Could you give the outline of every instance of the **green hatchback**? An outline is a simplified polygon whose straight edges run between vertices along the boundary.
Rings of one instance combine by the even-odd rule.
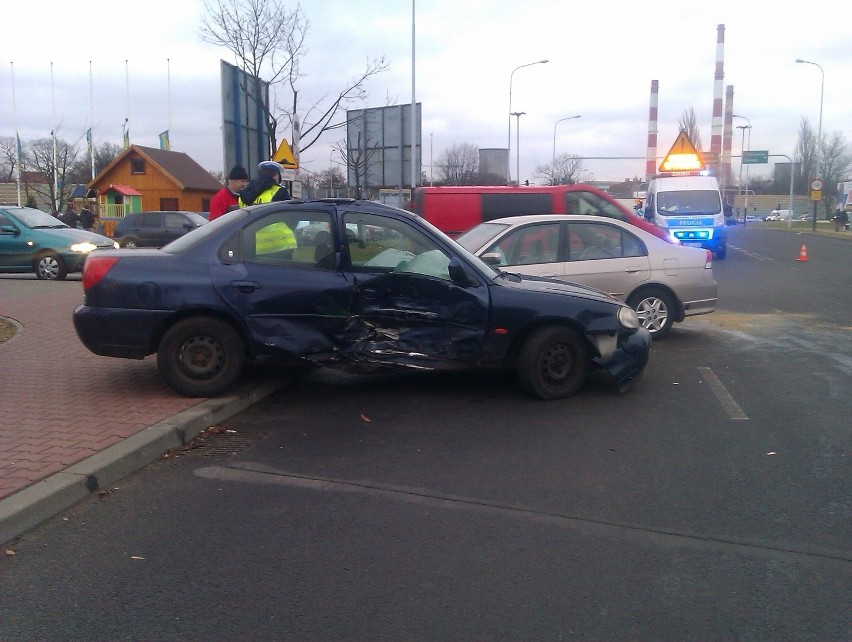
[[[97,249],[115,249],[119,246],[113,239],[84,230],[71,228],[51,215],[37,209],[25,207],[0,206],[0,272],[13,273],[34,272],[39,279],[62,280],[69,273],[80,272],[89,253]]]

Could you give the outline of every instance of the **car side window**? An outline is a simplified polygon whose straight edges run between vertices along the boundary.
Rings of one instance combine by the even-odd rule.
[[[622,241],[621,249],[622,249],[622,257],[630,257],[647,256],[647,249],[642,241],[634,235],[623,230],[621,231]]]
[[[0,214],[0,227],[5,226],[11,226],[12,224],[11,222],[7,217],[2,214]]]
[[[175,213],[166,213],[164,223],[165,227],[171,229],[182,229],[184,225],[187,221],[182,215]]]
[[[624,249],[621,229],[612,225],[589,223],[570,223],[569,226],[567,255],[571,261],[579,261],[618,258],[622,258]]]
[[[289,209],[272,213],[247,225],[242,231],[239,237],[239,252],[243,262],[332,270],[337,268],[332,239],[319,233],[308,234],[305,230],[330,230],[332,224],[331,215],[326,211],[301,211]],[[231,263],[236,252],[233,237],[220,248],[220,258]]]
[[[499,265],[506,266],[539,264],[556,262],[558,260],[559,222],[529,225],[513,230],[488,249],[486,253],[497,253],[501,258]]]
[[[376,215],[357,212],[345,212],[344,217],[349,255],[353,272],[375,273],[379,272],[417,274],[450,281],[449,268],[450,257],[427,236],[420,231],[402,221]]]
[[[148,212],[137,215],[135,223],[136,227],[142,227],[151,228],[159,226],[160,216],[158,212]]]

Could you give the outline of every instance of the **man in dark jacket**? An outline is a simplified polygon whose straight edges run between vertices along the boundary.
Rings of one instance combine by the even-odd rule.
[[[63,222],[70,227],[77,228],[78,216],[74,208],[73,203],[69,203],[66,210],[63,214]]]
[[[84,206],[79,215],[79,222],[81,227],[85,230],[89,231],[93,231],[94,221],[94,217],[93,213],[89,210],[88,206]]]

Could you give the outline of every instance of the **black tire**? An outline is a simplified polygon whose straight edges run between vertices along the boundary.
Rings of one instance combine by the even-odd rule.
[[[327,231],[322,230],[317,232],[314,238],[315,245],[319,245],[326,244],[331,245],[331,234]]]
[[[677,309],[674,299],[667,293],[661,289],[654,288],[642,290],[633,294],[627,301],[628,305],[635,310],[643,327],[647,329],[655,340],[665,337],[671,330]]]
[[[558,399],[568,397],[576,393],[584,382],[588,368],[588,349],[582,337],[573,329],[560,326],[552,326],[538,331],[528,338],[520,352],[517,368],[521,386],[532,395],[544,400]]]
[[[126,237],[120,241],[120,246],[124,248],[130,248],[132,249],[140,247],[138,240],[133,237]]]
[[[216,319],[202,317],[186,319],[177,323],[168,330],[161,341],[157,353],[158,368],[166,381],[179,393],[191,397],[211,397],[225,392],[242,374],[246,358],[244,346],[237,332],[226,322]]]
[[[57,253],[50,252],[39,255],[34,262],[34,271],[38,279],[43,280],[64,280],[67,275],[67,268],[61,257]]]

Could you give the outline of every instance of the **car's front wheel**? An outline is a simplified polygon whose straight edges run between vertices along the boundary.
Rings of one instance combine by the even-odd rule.
[[[186,319],[177,323],[167,331],[160,343],[157,353],[158,368],[166,381],[179,393],[192,397],[215,396],[226,391],[241,375],[245,361],[245,350],[241,339],[236,331],[226,322],[217,319],[203,318]]]
[[[660,339],[666,336],[670,331],[674,321],[675,309],[675,303],[671,296],[661,289],[649,289],[633,294],[626,303],[635,310],[642,326],[648,330],[654,339]]]
[[[60,256],[52,252],[43,254],[36,258],[34,265],[34,270],[38,279],[45,280],[64,280],[67,275],[67,268],[64,262]]]
[[[139,244],[138,240],[132,237],[128,237],[120,241],[120,246],[126,248],[138,248]]]
[[[520,352],[518,363],[518,374],[521,385],[528,393],[545,400],[550,400],[568,397],[576,393],[584,382],[588,366],[588,349],[582,337],[574,330],[567,327],[555,326],[539,330],[527,339]]]

